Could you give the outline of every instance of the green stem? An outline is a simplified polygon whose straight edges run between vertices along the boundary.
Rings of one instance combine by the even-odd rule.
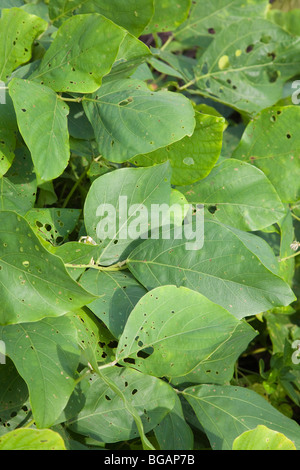
[[[62,100],[62,101],[71,102],[75,102],[80,103],[84,98],[85,97],[69,98],[63,97],[59,95],[58,94],[58,98]]]
[[[300,251],[298,252],[297,252],[289,256],[279,259],[279,262],[281,262],[285,261],[289,259],[291,259],[299,255],[300,255]]]
[[[168,45],[172,42],[174,37],[172,36],[174,35],[170,35],[166,42],[163,44],[160,50],[163,51],[167,48]]]
[[[297,216],[292,212],[291,211],[292,218],[293,216],[296,220],[300,221],[300,218]]]
[[[100,271],[112,272],[119,271],[127,269],[126,261],[122,262],[120,262],[114,265],[108,266],[102,266],[95,264],[78,264],[80,265],[67,263],[66,262],[65,267],[69,268],[88,269],[96,269]]]
[[[71,190],[65,200],[63,206],[62,204],[62,208],[66,208],[71,198],[76,190],[83,180],[87,174],[88,171],[90,167],[89,165],[88,168],[82,173],[73,186]]]

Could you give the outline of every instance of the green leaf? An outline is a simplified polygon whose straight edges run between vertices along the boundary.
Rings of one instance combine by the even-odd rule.
[[[300,145],[300,138],[297,131],[297,123],[300,117],[300,109],[296,106],[291,106],[281,107],[277,106],[272,108],[264,110],[253,118],[247,126],[240,142],[233,154],[234,158],[251,163],[263,171],[274,186],[282,201],[287,203],[296,202],[300,197],[300,161],[299,157]]]
[[[241,321],[232,332],[225,341],[222,342],[208,358],[202,361],[189,373],[181,377],[172,378],[171,384],[176,387],[194,383],[199,384],[203,383],[207,384],[211,383],[223,385],[228,383],[232,380],[235,369],[236,362],[241,355],[247,348],[250,343],[255,337],[258,334],[251,328],[247,322]]]
[[[11,166],[15,156],[14,152],[16,144],[16,137],[18,128],[16,118],[12,101],[9,95],[6,90],[1,90],[4,85],[0,83],[0,176],[4,175],[8,170]]]
[[[14,211],[21,215],[25,215],[26,212],[32,208],[36,200],[37,188],[37,183],[35,174],[33,172],[33,167],[30,154],[26,147],[21,147],[15,150],[15,158],[12,165],[6,174],[6,175],[0,178],[0,209],[5,210]]]
[[[259,313],[277,306],[289,305],[295,298],[289,286],[269,269],[270,259],[270,248],[258,237],[221,224],[215,221],[206,220],[205,225],[204,245],[202,249],[196,249],[204,238],[195,240],[195,248],[187,249],[189,241],[182,232],[182,239],[174,239],[174,231],[171,231],[170,239],[163,238],[159,240],[151,239],[143,241],[128,257],[127,263],[130,270],[140,283],[150,290],[160,285],[171,284],[188,287],[201,293],[214,302],[222,306],[238,318]],[[266,258],[260,253],[265,246]],[[197,234],[193,227],[193,237]],[[266,262],[268,267],[262,264]],[[259,248],[257,252],[256,244]],[[279,269],[274,266],[274,270]]]
[[[91,93],[98,89],[101,85],[103,76],[109,72],[118,54],[120,44],[128,33],[123,29],[116,25],[106,18],[97,14],[89,14],[85,15],[76,15],[67,20],[59,29],[51,45],[45,54],[37,71],[32,74],[30,78],[50,87],[55,91],[66,92]]]
[[[219,157],[222,146],[222,140],[225,122],[224,118],[205,115],[196,112],[196,126],[193,134],[184,138],[177,142],[168,146],[145,155],[138,155],[132,159],[132,163],[138,166],[149,166],[169,160],[172,167],[172,174],[171,183],[175,185],[184,185],[193,183],[207,176],[213,168]]]
[[[51,0],[49,7],[49,15],[55,25],[60,25],[67,18],[78,13],[98,13],[108,18],[118,25],[123,27],[136,36],[139,36],[143,31],[145,26],[147,25],[153,14],[153,0],[144,0],[141,2],[136,2],[136,0],[126,0],[126,7],[124,10],[124,0],[111,0],[107,2],[104,0]]]
[[[0,8],[0,14],[2,10],[8,8],[18,7],[18,8],[24,5],[24,1],[22,0],[2,0]]]
[[[49,318],[36,322],[0,327],[0,335],[6,346],[7,355],[12,359],[19,373],[25,381],[28,387],[33,416],[38,428],[50,427],[56,420],[66,405],[75,387],[76,371],[79,362],[80,352],[76,339],[76,330],[69,318],[65,316],[60,318]]]
[[[197,417],[209,439],[213,449],[218,450],[232,450],[232,446],[235,439],[244,432],[255,428],[259,425],[263,425],[275,431],[282,433],[295,444],[296,448],[300,449],[299,429],[299,425],[294,421],[286,417],[273,407],[261,396],[251,390],[242,387],[210,385],[201,385],[188,388],[183,392],[183,395],[194,409]]]
[[[61,175],[68,164],[70,154],[69,147],[69,139],[67,117],[69,110],[68,106],[49,88],[31,81],[14,78],[9,85],[9,89],[14,105],[21,134],[31,153],[36,172],[42,180],[49,181]]]
[[[124,399],[109,387],[109,386],[98,374],[94,374],[89,377],[89,385],[84,406],[78,415],[66,423],[70,430],[101,441],[109,443],[132,439],[138,437],[138,430],[130,410],[132,407],[141,419],[145,434],[154,428],[175,405],[175,393],[170,385],[159,379],[142,374],[132,369],[114,367],[101,372],[106,379],[119,389]]]
[[[253,114],[276,103],[282,97],[283,84],[299,70],[299,62],[300,38],[295,38],[276,25],[263,19],[245,19],[234,23],[220,33],[199,59],[195,72],[196,83],[201,92],[206,96],[226,104],[238,110]]]
[[[80,209],[63,209],[48,208],[44,209],[32,209],[26,213],[25,218],[35,233],[56,246],[64,242],[73,231],[77,224],[81,211]]]
[[[187,423],[184,416],[180,400],[177,395],[174,407],[154,429],[155,436],[159,444],[161,450],[193,450],[194,440],[193,432]]]
[[[100,265],[108,265],[118,261],[125,249],[129,247],[131,243],[141,235],[149,231],[149,217],[145,217],[154,205],[165,203],[169,204],[171,191],[170,180],[170,164],[166,163],[148,168],[122,168],[101,176],[93,182],[86,198],[84,208],[84,219],[87,233],[102,249],[97,261]],[[155,223],[151,224],[154,228]]]
[[[76,309],[95,299],[94,295],[86,291],[77,283],[70,278],[61,259],[47,251],[41,244],[39,240],[29,226],[25,219],[13,212],[0,211],[0,271],[2,308],[0,314],[0,324],[7,324],[34,321],[50,316],[59,316]]]
[[[81,309],[73,313],[68,314],[68,318],[70,318],[77,331],[78,343],[82,351],[80,364],[84,364],[89,367],[92,366],[94,370],[98,370],[98,363],[111,362],[114,360],[114,337],[109,333],[104,325],[96,319],[94,315],[86,309],[87,310]]]
[[[176,0],[154,0],[154,14],[150,22],[146,27],[143,34],[148,34],[152,33],[172,31],[178,27],[182,23],[186,20],[192,3],[191,0],[182,0],[179,2]]]
[[[100,271],[89,269],[81,276],[80,281],[82,287],[100,297],[98,299],[89,304],[89,309],[101,320],[105,323],[107,327],[116,338],[120,338],[127,320],[131,312],[141,297],[147,293],[146,289],[137,282],[130,272],[116,272]]]
[[[116,355],[118,362],[132,362],[138,371],[159,377],[178,377],[188,374],[214,354],[218,348],[232,336],[239,324],[238,320],[226,310],[215,304],[199,293],[183,287],[169,286],[164,286],[155,289],[146,294],[138,303],[131,313],[119,342]]]
[[[253,0],[249,1],[239,0],[212,0],[208,3],[203,0],[193,0],[189,18],[174,32],[176,40],[192,45],[197,44],[203,47],[203,44],[209,43],[214,37],[231,24],[236,22],[243,18],[252,18],[263,17],[267,10],[268,0]]]
[[[11,8],[7,9],[3,9],[0,22],[0,80],[6,81],[14,70],[19,66],[27,62],[31,59],[31,51],[33,42],[35,38],[47,29],[47,22],[37,16],[26,13],[24,10],[17,8]]]
[[[205,208],[205,217],[217,220],[225,224],[235,227],[241,230],[251,231],[260,230],[280,220],[285,215],[285,209],[275,189],[263,172],[254,167],[249,164],[232,159],[227,159],[215,167],[209,175],[203,180],[193,185],[180,189],[191,204],[204,204]]]
[[[232,450],[296,450],[294,443],[283,434],[272,430],[263,425],[258,425],[254,430],[246,431],[239,436],[234,440]]]
[[[7,433],[8,429],[12,430],[23,422],[25,417],[25,409],[24,404],[27,403],[28,397],[28,392],[27,385],[17,371],[12,361],[7,356],[5,366],[1,365],[0,370],[0,435]]]
[[[49,429],[38,430],[36,429],[18,429],[8,433],[4,436],[0,437],[0,450],[57,450],[66,450],[64,442],[60,434]]]
[[[187,135],[192,135],[195,125],[194,110],[190,101],[182,95],[167,91],[152,92],[143,81],[133,80],[121,80],[105,84],[90,97],[85,97],[83,104],[86,113],[94,129],[99,151],[108,161],[123,162],[141,154],[148,153],[171,144],[180,140]]]

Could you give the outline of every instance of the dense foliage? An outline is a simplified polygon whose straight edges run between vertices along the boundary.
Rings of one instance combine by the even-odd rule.
[[[300,10],[295,3],[258,0],[0,0],[0,360],[0,449],[155,449],[159,450],[234,449],[300,449],[300,361],[297,348],[300,343],[298,250],[300,246],[300,105]],[[135,210],[109,226],[110,238],[99,235],[100,204],[107,204],[121,214],[121,201],[127,200]],[[149,226],[142,212],[162,204],[183,208],[172,215],[168,236],[164,236],[162,221]],[[175,235],[186,223],[185,207],[195,207],[188,224],[194,229],[198,211],[205,214],[201,245],[188,249],[191,238],[185,231],[181,238]],[[123,236],[123,226],[135,228],[136,236]]]

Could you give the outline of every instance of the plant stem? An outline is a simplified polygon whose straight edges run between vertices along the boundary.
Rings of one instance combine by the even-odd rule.
[[[80,264],[80,265],[65,263],[65,267],[69,268],[90,269],[96,269],[102,271],[113,272],[127,269],[126,261],[125,261],[109,266],[102,266],[95,264]]]
[[[162,51],[166,49],[168,45],[172,42],[174,37],[172,36],[174,35],[170,35],[167,40],[162,46],[160,49]]]
[[[293,216],[296,220],[300,221],[300,218],[297,216],[292,212],[291,211],[292,218]]]
[[[285,261],[289,259],[291,259],[299,255],[300,255],[300,251],[298,252],[297,252],[289,256],[279,259],[279,262]]]
[[[62,208],[66,208],[71,198],[78,187],[79,186],[86,175],[90,167],[89,165],[86,169],[80,176],[75,183],[65,200],[63,206],[62,204]]]
[[[71,102],[75,102],[80,103],[84,98],[85,97],[69,98],[63,97],[59,95],[58,94],[58,98],[62,100],[62,101]]]

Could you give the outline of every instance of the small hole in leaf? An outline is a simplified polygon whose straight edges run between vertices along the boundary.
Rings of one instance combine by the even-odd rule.
[[[291,134],[288,133],[286,136],[289,140],[292,136],[291,135]]]
[[[214,214],[217,210],[217,206],[215,205],[210,206],[208,207],[208,211],[212,214]]]
[[[249,53],[253,50],[254,46],[252,43],[251,45],[247,46],[246,51],[246,53]]]
[[[208,31],[209,34],[216,34],[216,32],[214,28],[209,28]]]

